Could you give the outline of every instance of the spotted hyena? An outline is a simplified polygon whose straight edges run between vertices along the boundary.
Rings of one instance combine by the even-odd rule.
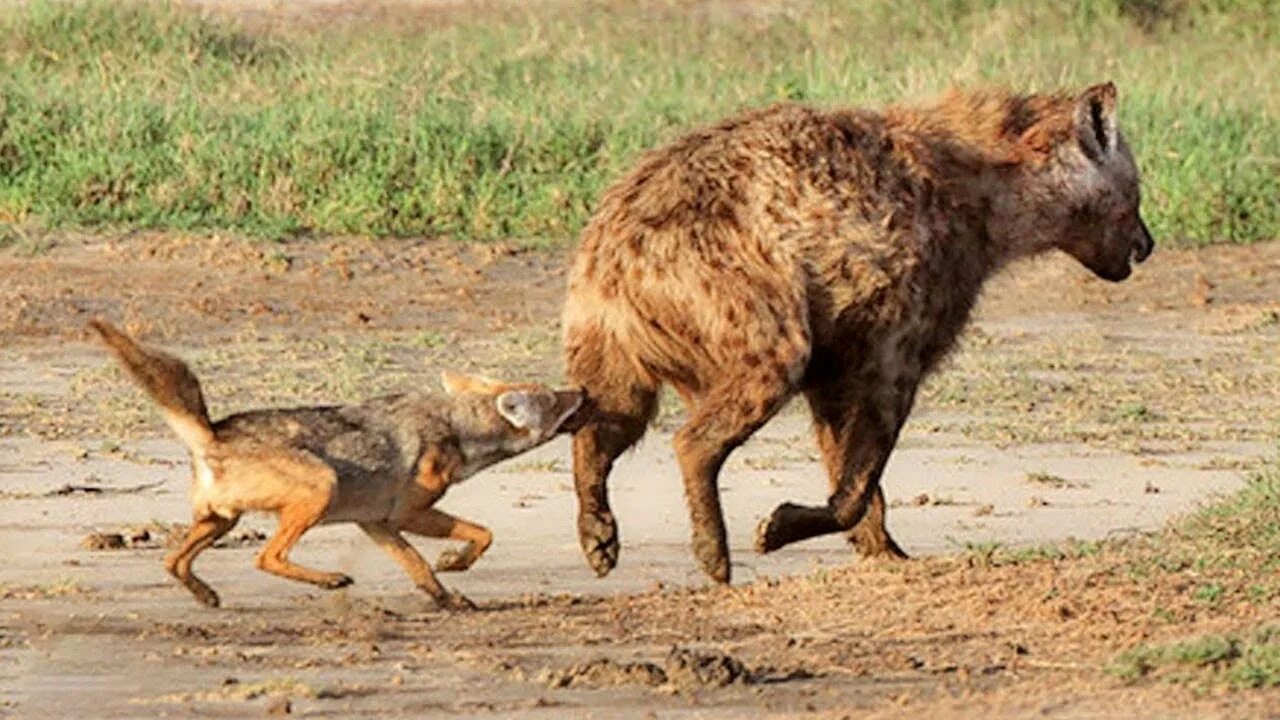
[[[659,386],[672,385],[689,409],[689,420],[673,438],[691,515],[693,552],[708,576],[727,583],[731,570],[716,478],[727,456],[799,392],[807,399],[832,491],[826,506],[780,505],[757,529],[756,549],[765,553],[806,538],[846,530],[862,554],[904,555],[885,529],[880,477],[922,380],[952,348],[987,278],[1011,261],[1059,248],[1105,280],[1122,281],[1154,248],[1139,211],[1139,180],[1135,162],[1116,126],[1116,88],[1109,82],[1076,93],[1019,95],[995,90],[952,92],[924,106],[829,110],[790,104],[754,111],[687,135],[649,155],[605,193],[581,240],[572,270],[563,323],[569,377],[584,388],[595,410],[573,438],[580,541],[591,566],[602,576],[618,562],[618,536],[605,485],[613,461],[641,437],[655,412]]]

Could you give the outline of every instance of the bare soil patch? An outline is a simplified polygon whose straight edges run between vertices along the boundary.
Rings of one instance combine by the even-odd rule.
[[[1253,627],[1278,616],[1275,592],[1217,597],[1218,569],[1189,562],[1168,566],[1170,539],[1143,535],[1216,493],[1230,491],[1273,450],[1280,431],[1280,244],[1157,253],[1127,284],[1104,285],[1061,258],[1015,268],[991,287],[962,350],[928,388],[887,475],[891,528],[920,559],[902,564],[859,563],[837,537],[762,558],[747,552],[751,525],[781,499],[818,500],[825,486],[800,407],[790,409],[729,461],[724,489],[739,585],[705,588],[686,552],[687,523],[667,441],[679,409],[666,409],[652,438],[620,465],[614,487],[624,541],[622,563],[613,577],[595,581],[577,554],[567,447],[562,442],[478,476],[444,504],[493,526],[497,544],[477,567],[450,580],[481,604],[474,614],[437,613],[357,531],[322,529],[299,548],[300,560],[352,573],[356,586],[329,594],[263,576],[251,567],[257,535],[205,555],[200,571],[228,601],[219,612],[196,607],[160,567],[166,530],[185,518],[185,458],[141,398],[85,339],[83,321],[100,314],[193,360],[216,414],[262,405],[344,400],[430,382],[444,366],[547,379],[559,376],[558,324],[563,258],[513,247],[343,240],[272,244],[146,235],[123,238],[62,238],[34,253],[0,252],[0,598],[0,716],[260,716],[269,709],[305,716],[699,717],[832,716],[1267,717],[1280,703],[1276,690],[1236,691],[1148,682],[1130,685],[1106,670],[1119,653],[1138,644]],[[1055,554],[1038,545],[1075,537]],[[91,533],[120,538],[80,547]]]

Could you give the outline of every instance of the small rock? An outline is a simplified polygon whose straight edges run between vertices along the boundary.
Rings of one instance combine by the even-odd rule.
[[[267,708],[265,713],[269,716],[282,716],[292,714],[292,705],[290,699],[286,698],[282,698],[272,703]]]
[[[124,537],[119,533],[92,533],[84,538],[80,544],[81,548],[89,550],[113,550],[124,549],[127,545]]]
[[[928,505],[930,502],[930,497],[925,492],[911,498],[910,504],[918,507]]]
[[[1048,501],[1042,498],[1035,496],[1033,496],[1028,499],[1027,505],[1032,508],[1048,506],[1049,505]]]
[[[994,506],[991,504],[984,504],[974,509],[973,515],[978,517],[989,516],[993,514],[994,510]]]
[[[1203,273],[1197,273],[1194,283],[1194,287],[1190,296],[1190,301],[1192,305],[1203,307],[1213,302],[1212,292],[1216,286],[1213,282],[1208,279]]]

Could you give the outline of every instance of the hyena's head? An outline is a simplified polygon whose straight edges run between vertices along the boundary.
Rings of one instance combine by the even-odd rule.
[[[467,463],[477,469],[529,450],[548,441],[559,433],[572,431],[574,427],[572,420],[583,404],[585,394],[579,389],[554,389],[538,383],[508,383],[488,378],[444,371],[440,379],[453,405],[450,417],[459,436],[462,451]]]
[[[1116,88],[1109,82],[1088,88],[1045,120],[1050,129],[1029,133],[1031,141],[1037,143],[1043,158],[1030,173],[1036,216],[1029,231],[1039,236],[1037,244],[1063,250],[1102,279],[1117,282],[1129,277],[1132,263],[1145,261],[1155,244],[1140,214],[1139,174],[1133,157],[1116,125]]]

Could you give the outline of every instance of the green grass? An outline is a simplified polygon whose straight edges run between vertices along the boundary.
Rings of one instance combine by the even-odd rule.
[[[1242,490],[1216,501],[1176,523],[1135,554],[1129,569],[1132,577],[1157,584],[1180,576],[1195,616],[1211,617],[1241,608],[1255,607],[1253,615],[1274,616],[1276,603],[1280,598],[1280,463],[1275,463],[1253,476]],[[1241,688],[1280,686],[1280,627],[1270,623],[1252,624],[1232,633],[1203,634],[1162,643],[1142,645],[1120,654],[1108,670],[1128,683],[1151,678],[1203,687],[1223,686]],[[1180,621],[1176,613],[1157,609],[1157,614],[1172,625]]]
[[[38,2],[5,9],[0,24],[0,246],[15,228],[160,228],[184,231],[227,230],[266,238],[297,234],[428,235],[564,243],[580,228],[601,189],[641,152],[689,127],[745,108],[788,99],[831,105],[870,104],[931,95],[949,84],[1002,83],[1025,89],[1049,89],[1114,79],[1120,87],[1122,121],[1146,174],[1146,215],[1163,243],[1246,242],[1280,237],[1280,101],[1273,78],[1280,75],[1280,12],[1266,0],[1079,0],[1057,4],[1031,0],[815,1],[786,12],[764,1],[736,11],[671,2],[592,2],[573,7],[511,9],[443,20],[425,11],[392,10],[389,17],[314,24],[305,32],[202,16],[167,4]]]
[[[1280,594],[1280,463],[1275,463],[1252,475],[1243,489],[1196,512],[1170,528],[1159,545],[1161,552],[1154,557],[1163,565],[1188,567],[1207,576],[1213,573],[1226,573],[1229,577],[1200,587],[1217,586],[1212,593],[1214,601],[1229,593],[1240,598],[1257,593],[1257,587],[1270,587],[1275,594]],[[1232,582],[1230,575],[1235,573],[1240,582]],[[1196,589],[1201,596],[1210,591]]]
[[[1166,644],[1140,647],[1122,654],[1108,670],[1127,683],[1152,678],[1203,686],[1224,685],[1235,688],[1280,687],[1280,627],[1262,626],[1237,634],[1211,634]]]

